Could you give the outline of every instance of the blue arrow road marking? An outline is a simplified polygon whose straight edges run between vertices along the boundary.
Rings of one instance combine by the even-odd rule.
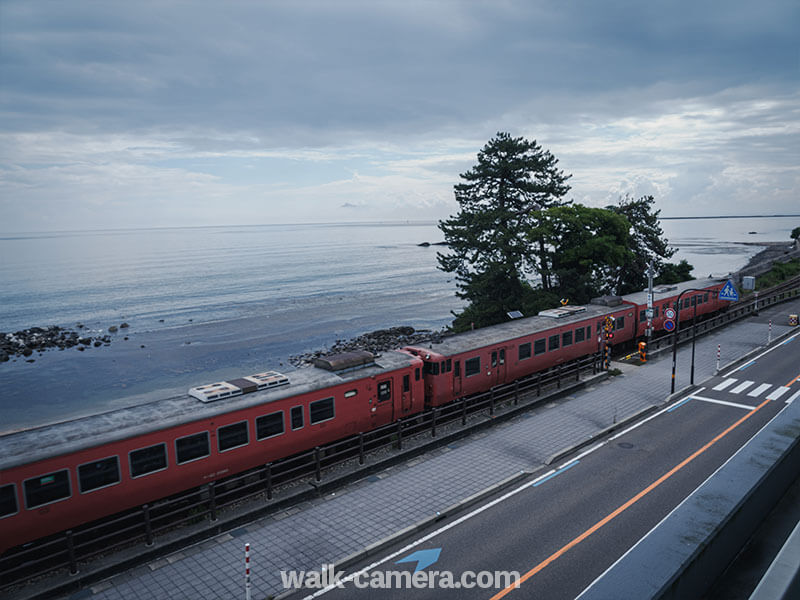
[[[553,473],[532,484],[532,487],[536,487],[546,482],[567,470],[573,467],[579,463],[579,460],[575,460],[570,463],[562,467]]]
[[[414,572],[417,572],[423,570],[437,561],[441,552],[441,548],[432,548],[434,549],[420,550],[415,552],[410,555],[398,560],[395,564],[410,562],[418,562]]]

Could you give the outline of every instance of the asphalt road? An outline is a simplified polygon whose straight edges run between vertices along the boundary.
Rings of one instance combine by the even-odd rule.
[[[389,549],[366,564],[352,567],[344,573],[345,588],[333,586],[316,591],[317,598],[538,598],[545,599],[574,598],[653,528],[785,406],[800,395],[800,332],[749,361],[703,383],[701,388],[609,439],[553,466],[551,471],[536,473],[537,477],[451,521],[440,521],[438,529],[421,533],[419,538]],[[496,571],[518,573],[523,581],[518,589],[507,588],[508,581],[492,577]],[[336,574],[327,573],[328,582],[335,581]],[[354,584],[371,585],[359,589]]]

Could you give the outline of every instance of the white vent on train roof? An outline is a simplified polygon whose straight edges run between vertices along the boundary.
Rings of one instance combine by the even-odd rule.
[[[671,291],[673,291],[677,289],[677,285],[662,285],[657,287],[653,288],[653,292],[656,293],[665,293]]]
[[[269,371],[237,379],[198,386],[189,389],[189,395],[203,402],[211,402],[288,384],[290,380],[286,376],[275,371]]]
[[[582,306],[563,306],[559,308],[549,309],[539,312],[538,315],[541,316],[556,318],[562,318],[586,311],[586,307]]]

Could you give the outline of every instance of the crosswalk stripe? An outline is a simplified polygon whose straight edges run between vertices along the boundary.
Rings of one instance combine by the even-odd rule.
[[[783,386],[779,386],[769,394],[766,398],[770,400],[776,400],[780,398],[780,397],[791,389],[788,387]]]
[[[728,378],[713,388],[713,390],[717,391],[721,391],[725,389],[730,386],[738,380],[735,378]]]
[[[743,382],[739,385],[730,391],[730,393],[734,394],[738,394],[748,388],[755,383],[754,381],[750,381],[749,380]]]
[[[787,404],[791,403],[793,401],[799,397],[800,397],[800,390],[799,390],[789,398],[786,401]]]
[[[760,385],[756,388],[747,394],[750,397],[756,397],[760,395],[765,391],[773,385],[766,383]]]

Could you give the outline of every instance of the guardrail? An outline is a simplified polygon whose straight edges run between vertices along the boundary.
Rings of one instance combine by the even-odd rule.
[[[595,375],[600,369],[600,355],[593,355],[516,381],[395,422],[375,430],[366,432],[240,473],[128,511],[10,550],[0,558],[0,590],[7,589],[32,577],[59,570],[75,575],[82,564],[100,555],[141,544],[151,548],[157,539],[183,526],[206,522],[205,537],[218,533],[221,513],[248,502],[258,501],[251,514],[262,513],[279,488],[305,480],[312,485],[321,484],[324,474],[331,474],[334,467],[351,461],[364,468],[370,456],[389,447],[401,451],[409,440],[426,434],[435,439],[445,425],[467,426],[468,417],[484,413],[493,418],[502,407],[526,409],[536,404],[544,392],[560,390],[567,383],[580,380],[581,374],[590,371]],[[400,461],[405,455],[401,453],[394,457]]]

